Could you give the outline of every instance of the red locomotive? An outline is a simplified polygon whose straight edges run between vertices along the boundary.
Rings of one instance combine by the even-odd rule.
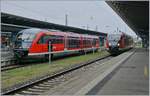
[[[22,57],[26,57],[32,55],[43,55],[47,57],[49,50],[50,49],[51,49],[50,51],[54,54],[70,52],[74,51],[83,52],[86,50],[90,51],[94,49],[95,51],[98,50],[99,46],[99,38],[98,36],[88,35],[78,34],[70,32],[51,31],[40,29],[32,28],[30,29],[26,29],[19,32],[18,33],[16,37],[15,46],[15,52],[19,55],[20,59]],[[50,41],[50,45],[49,43]]]
[[[119,52],[133,47],[133,38],[130,36],[124,33],[120,33],[122,34],[108,34],[106,39],[106,43],[105,46],[109,53],[110,52],[112,54],[117,54]]]

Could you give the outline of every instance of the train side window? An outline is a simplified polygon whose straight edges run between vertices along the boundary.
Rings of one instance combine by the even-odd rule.
[[[53,36],[55,35],[51,36],[52,45],[53,44],[63,44],[64,40],[63,41],[63,36]]]
[[[88,38],[84,38],[83,43],[84,48],[85,47],[89,47],[93,44],[92,39]]]
[[[93,46],[96,46],[97,39],[93,39]]]
[[[79,48],[80,46],[80,39],[77,37],[68,37],[68,47],[71,48]]]
[[[51,35],[45,35],[47,36],[43,36],[39,39],[38,44],[45,44],[50,40],[52,44],[62,44],[64,42],[63,37],[64,36],[57,36],[53,35],[49,36]]]
[[[43,44],[43,36],[42,36],[37,43],[39,44]]]
[[[87,44],[86,43],[87,41],[85,37],[83,40],[83,47],[86,47]]]

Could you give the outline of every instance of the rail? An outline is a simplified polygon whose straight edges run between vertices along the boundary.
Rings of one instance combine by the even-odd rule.
[[[42,84],[42,82],[53,79],[66,74],[75,70],[79,69],[83,67],[91,64],[100,60],[108,59],[109,57],[109,59],[112,58],[110,55],[106,55],[108,56],[103,56],[105,57],[98,58],[91,60],[88,61],[80,64],[76,64],[74,67],[74,65],[68,68],[66,68],[57,72],[55,72],[55,73],[50,75],[48,74],[44,76],[32,80],[24,83],[23,84],[19,84],[19,86],[14,86],[10,88],[6,89],[3,89],[2,92],[3,95],[8,95],[16,93],[19,91],[25,89],[23,88],[28,88],[32,86],[37,85],[40,83]]]

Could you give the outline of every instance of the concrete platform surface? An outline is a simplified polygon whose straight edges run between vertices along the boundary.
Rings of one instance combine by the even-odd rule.
[[[125,62],[119,66],[115,72],[109,76],[107,76],[107,79],[104,80],[106,81],[100,82],[91,90],[86,94],[89,95],[148,95],[149,93],[149,51],[145,49],[136,49],[136,52]]]
[[[91,64],[87,66],[74,71],[64,75],[65,80],[56,84],[43,94],[44,95],[85,95],[87,93],[100,82],[104,78],[116,68],[118,68],[119,65],[128,58],[133,54],[135,50],[134,49],[117,56],[109,57],[109,58],[98,61]]]

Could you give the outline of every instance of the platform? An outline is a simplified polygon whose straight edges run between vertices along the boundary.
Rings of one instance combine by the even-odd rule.
[[[107,79],[105,79],[106,81],[102,83],[100,82],[91,90],[86,94],[91,95],[148,95],[149,93],[149,59],[149,51],[146,49],[136,49],[135,53],[125,62],[120,65],[111,76],[107,76]]]
[[[84,68],[82,68],[64,76],[64,77],[69,79],[67,79],[54,87],[50,89],[46,92],[43,94],[54,95],[102,95],[148,95],[149,91],[148,67],[149,63],[149,55],[149,51],[145,49],[130,49],[132,50],[123,53],[117,56],[111,57],[110,59],[106,59],[103,61],[99,61],[95,62]]]

